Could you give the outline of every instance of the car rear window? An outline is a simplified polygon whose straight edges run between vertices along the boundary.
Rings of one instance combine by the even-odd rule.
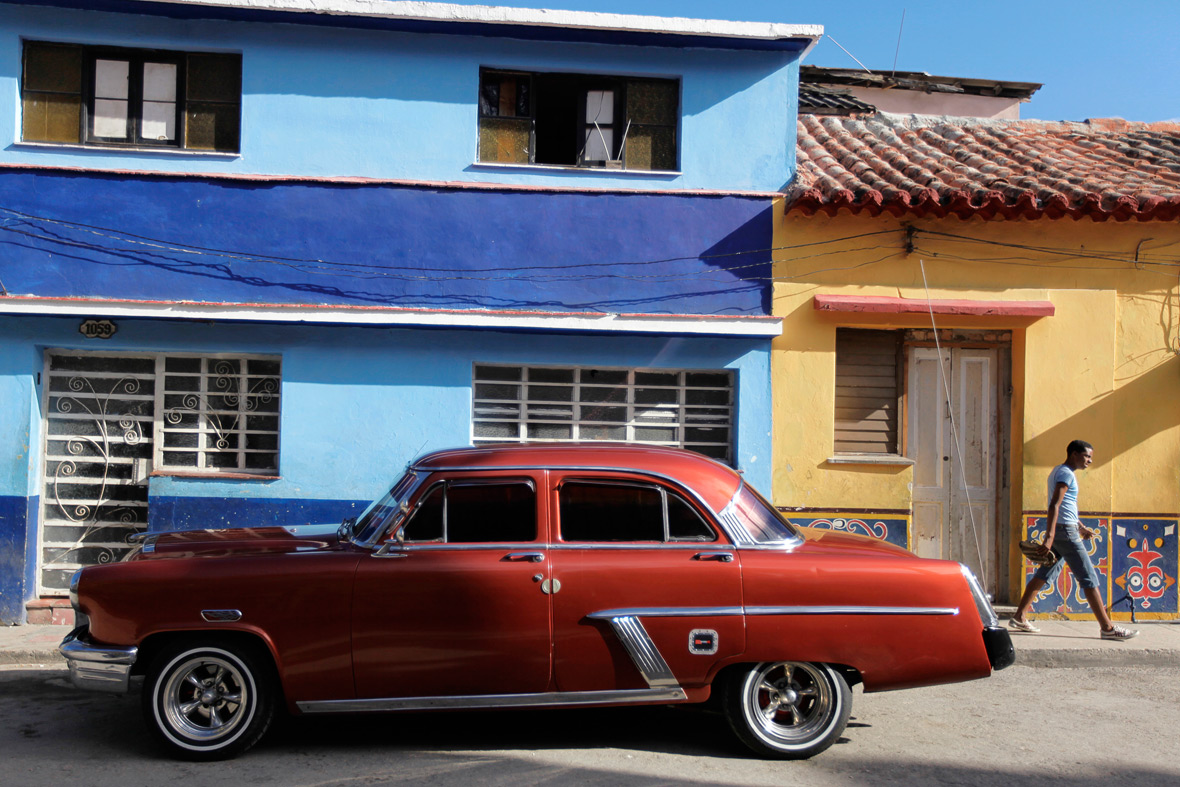
[[[569,481],[562,484],[559,494],[560,532],[564,542],[629,542],[712,541],[716,539],[714,531],[688,502],[674,493],[656,486],[588,481]]]

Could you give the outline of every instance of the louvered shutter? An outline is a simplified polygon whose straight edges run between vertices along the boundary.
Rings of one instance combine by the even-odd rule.
[[[856,329],[837,329],[834,451],[840,453],[899,454],[898,434],[900,385],[899,380],[900,332]]]

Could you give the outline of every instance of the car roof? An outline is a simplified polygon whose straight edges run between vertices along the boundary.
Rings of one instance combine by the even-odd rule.
[[[717,461],[688,450],[667,447],[610,443],[575,442],[571,443],[521,443],[490,445],[442,450],[426,454],[411,463],[414,469],[431,472],[461,469],[534,468],[569,470],[618,470],[668,478],[696,493],[715,512],[720,512],[731,499],[743,482],[740,475],[733,469]]]

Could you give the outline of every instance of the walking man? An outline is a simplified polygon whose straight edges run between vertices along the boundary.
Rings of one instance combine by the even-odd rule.
[[[1075,440],[1068,444],[1066,461],[1051,472],[1048,481],[1047,527],[1040,553],[1048,558],[1050,551],[1056,559],[1042,563],[1032,577],[1024,591],[1010,625],[1015,631],[1036,632],[1040,630],[1024,619],[1037,592],[1057,579],[1064,560],[1080,586],[1101,628],[1101,639],[1125,640],[1135,637],[1139,631],[1114,626],[1104,607],[1099,590],[1099,577],[1082,542],[1098,534],[1079,522],[1077,501],[1078,495],[1077,471],[1088,468],[1093,460],[1093,447],[1085,441]]]

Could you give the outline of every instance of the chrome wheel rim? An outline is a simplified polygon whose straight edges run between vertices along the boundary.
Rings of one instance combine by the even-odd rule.
[[[169,672],[161,695],[161,709],[169,726],[178,735],[196,744],[215,744],[233,736],[245,723],[252,698],[250,682],[239,665],[225,658],[208,655],[191,657],[179,663]]]
[[[770,743],[777,746],[791,746],[810,742],[821,736],[835,716],[836,700],[831,683],[819,667],[804,663],[781,662],[761,665],[746,678],[743,694],[743,709],[751,728]]]

